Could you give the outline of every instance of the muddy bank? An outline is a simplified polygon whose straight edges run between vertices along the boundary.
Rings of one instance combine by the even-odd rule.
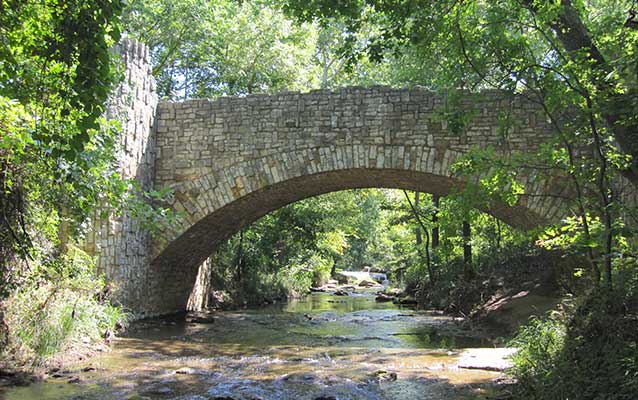
[[[23,365],[24,360],[8,357],[0,362],[0,399],[4,388],[28,386],[35,383],[45,381],[52,378],[68,377],[70,379],[75,378],[74,374],[90,368],[85,366],[81,367],[91,360],[111,351],[110,344],[113,338],[112,335],[109,339],[99,343],[75,343],[66,350],[61,352],[51,359],[47,360],[43,365],[35,365],[27,366]]]
[[[575,280],[573,275],[574,267],[579,261],[566,256],[560,252],[537,250],[530,253],[520,254],[515,251],[513,256],[494,261],[490,264],[481,266],[476,273],[471,276],[459,275],[453,284],[446,286],[440,283],[437,287],[413,292],[421,307],[430,307],[442,309],[448,314],[463,317],[471,329],[491,330],[493,337],[509,337],[533,315],[542,316],[557,308],[566,293],[580,293],[588,283],[583,280]]]

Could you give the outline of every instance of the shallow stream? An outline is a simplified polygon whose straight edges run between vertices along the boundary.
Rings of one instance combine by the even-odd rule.
[[[0,392],[1,400],[70,399],[234,399],[238,400],[319,399],[351,400],[482,399],[489,393],[491,381],[500,376],[497,372],[458,368],[460,356],[468,348],[495,348],[489,341],[463,334],[452,318],[400,307],[391,303],[376,303],[372,293],[359,293],[349,296],[336,296],[329,293],[314,293],[303,299],[258,309],[215,313],[214,322],[206,324],[164,320],[137,324],[123,337],[116,340],[111,351],[96,357],[57,378]],[[69,383],[70,377],[77,378],[75,383]]]

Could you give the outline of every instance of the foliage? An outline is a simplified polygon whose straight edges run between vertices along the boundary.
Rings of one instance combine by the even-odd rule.
[[[537,317],[533,317],[529,322],[520,328],[516,336],[510,343],[511,347],[516,347],[519,351],[511,358],[515,366],[514,374],[523,381],[528,382],[543,377],[544,374],[556,368],[557,360],[564,345],[566,333],[564,323],[555,317],[546,319],[541,319]],[[526,384],[535,385],[542,384],[542,382],[531,382]],[[553,388],[541,389],[541,392],[549,391]]]
[[[119,38],[119,29],[115,23],[121,10],[121,3],[117,1],[105,1],[98,3],[82,1],[52,1],[13,1],[3,2],[0,9],[3,42],[0,51],[3,62],[0,78],[2,95],[10,94],[24,104],[36,101],[45,103],[47,108],[38,115],[38,129],[33,133],[35,139],[50,147],[50,154],[54,157],[62,156],[66,161],[76,161],[85,144],[90,140],[89,130],[99,128],[97,121],[104,111],[103,106],[109,92],[109,83],[113,82],[112,63],[108,48]]]
[[[122,179],[115,168],[119,123],[105,119],[106,102],[113,85],[122,78],[111,47],[120,39],[120,14],[123,6],[120,0],[91,1],[79,0],[11,1],[0,2],[0,151],[0,339],[4,351],[14,351],[20,358],[13,361],[18,365],[27,359],[37,364],[73,344],[98,340],[123,317],[121,309],[107,304],[110,300],[99,294],[104,288],[103,280],[98,278],[91,261],[72,245],[81,240],[89,217],[94,216],[98,207],[123,209],[130,183]]]
[[[299,89],[315,86],[318,76],[312,63],[315,47],[316,31],[308,26],[296,26],[275,6],[263,1],[238,2],[234,1],[190,0],[177,2],[162,0],[134,0],[129,2],[124,14],[124,24],[131,35],[149,45],[160,95],[169,98],[211,97],[221,95],[237,95]]]
[[[120,37],[117,23],[121,5],[119,1],[88,2],[82,1],[52,1],[12,1],[0,3],[0,57],[3,61],[0,68],[0,155],[1,215],[2,259],[3,271],[14,269],[22,260],[37,258],[33,237],[51,231],[51,226],[37,226],[38,221],[50,224],[69,223],[71,229],[77,228],[100,200],[113,201],[124,186],[111,169],[116,129],[101,117],[111,85],[118,78],[109,48]],[[16,273],[4,275],[0,283],[0,293],[6,294]]]
[[[111,210],[117,213],[127,212],[143,229],[152,234],[156,234],[160,227],[172,224],[177,220],[179,213],[163,205],[168,203],[168,198],[172,196],[173,192],[171,188],[164,188],[157,190],[144,190],[137,180],[132,179],[125,182],[128,184],[126,189],[118,204],[115,204]]]
[[[544,320],[534,319],[521,329],[511,344],[520,349],[513,359],[515,366],[511,373],[518,379],[517,398],[526,399],[564,399],[568,398],[589,399],[631,399],[638,389],[638,381],[636,373],[638,362],[637,339],[635,328],[636,314],[627,315],[622,308],[625,296],[621,293],[614,293],[612,297],[607,293],[596,293],[579,304],[568,308],[555,316]]]
[[[150,46],[160,94],[165,97],[182,99],[226,95],[243,95],[253,93],[271,93],[283,90],[305,90],[319,88],[333,89],[345,86],[396,85],[400,86],[431,85],[432,79],[430,71],[421,64],[420,56],[413,47],[406,46],[395,52],[384,52],[384,64],[379,64],[363,51],[372,38],[380,33],[378,24],[372,22],[362,25],[357,33],[352,31],[344,19],[334,18],[319,24],[314,23],[296,24],[281,11],[281,1],[253,1],[241,2],[231,1],[191,0],[176,2],[164,0],[130,0],[124,12],[124,24],[129,34]],[[348,56],[345,48],[358,50],[356,60]]]
[[[127,317],[120,308],[111,305],[103,277],[97,276],[93,260],[79,249],[74,248],[64,258],[48,264],[39,264],[23,284],[13,292],[5,302],[6,322],[9,327],[9,347],[4,349],[3,358],[15,357],[18,362],[29,362],[35,365],[40,365],[56,354],[78,342],[89,343],[97,342],[110,332],[115,332],[117,325],[126,323]]]

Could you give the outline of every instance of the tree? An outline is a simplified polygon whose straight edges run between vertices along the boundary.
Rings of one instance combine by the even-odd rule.
[[[328,21],[339,17],[353,36],[365,24],[376,24],[378,34],[370,40],[365,52],[374,59],[382,61],[387,54],[409,47],[420,56],[421,65],[431,71],[429,83],[437,88],[476,90],[491,88],[521,94],[540,104],[556,129],[556,140],[548,145],[549,151],[543,155],[548,164],[570,176],[575,197],[574,212],[587,243],[582,250],[588,253],[594,275],[603,275],[606,285],[610,287],[614,245],[618,242],[616,225],[623,223],[619,216],[628,209],[621,200],[623,187],[618,175],[629,180],[635,188],[638,183],[638,120],[636,116],[638,66],[635,61],[638,44],[638,32],[626,23],[628,13],[635,4],[630,1],[577,1],[565,0],[545,2],[529,0],[486,1],[482,0],[409,1],[381,0],[374,1],[352,0],[337,3],[327,0],[286,0],[286,10],[302,21]],[[511,160],[506,160],[509,169],[517,170]],[[351,59],[359,56],[355,48],[350,53]],[[590,228],[600,220],[600,231]]]
[[[160,0],[134,0],[125,8],[124,23],[129,33],[150,47],[154,74],[158,79],[159,95],[170,98],[211,97],[221,95],[240,95],[307,88],[317,86],[319,75],[312,60],[315,49],[316,31],[312,26],[296,26],[282,14],[280,10],[263,2],[248,2],[201,0],[174,1]]]
[[[67,243],[80,238],[83,224],[99,203],[120,207],[125,183],[114,170],[114,152],[117,136],[116,125],[102,118],[112,85],[119,80],[116,56],[110,50],[120,38],[119,17],[122,7],[121,0],[6,0],[0,2],[0,341],[0,358],[11,356],[10,366],[42,361],[78,337],[91,340],[101,340],[105,329],[114,329],[115,322],[123,315],[97,294],[104,290],[104,282],[96,273],[92,259],[73,246],[67,255]],[[70,303],[74,312],[70,321],[63,311]]]
[[[111,165],[115,131],[102,118],[111,85],[117,80],[116,65],[109,48],[119,39],[119,16],[122,6],[120,0],[109,0],[96,3],[81,0],[71,1],[10,1],[0,2],[0,93],[0,263],[3,273],[14,271],[21,260],[34,259],[38,250],[36,243],[55,239],[52,233],[63,219],[70,219],[73,227],[77,227],[92,209],[100,197],[107,197],[120,183],[112,175]],[[0,281],[0,297],[6,294],[7,286],[15,276],[1,276]],[[38,241],[31,241],[31,235],[37,235]]]

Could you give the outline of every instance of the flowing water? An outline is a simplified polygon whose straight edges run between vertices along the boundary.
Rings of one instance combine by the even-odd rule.
[[[168,321],[146,322],[133,327],[125,336],[116,341],[111,352],[100,355],[67,374],[25,387],[11,389],[0,393],[1,400],[70,399],[226,399],[248,400],[305,399],[369,399],[378,400],[451,399],[481,399],[489,390],[488,383],[500,375],[495,372],[457,368],[463,349],[481,347],[494,348],[489,341],[460,335],[452,318],[400,307],[391,303],[375,303],[373,293],[342,296],[325,293],[315,293],[303,299],[259,309],[216,313],[214,322],[209,324]],[[79,383],[68,383],[70,376],[79,377]]]

